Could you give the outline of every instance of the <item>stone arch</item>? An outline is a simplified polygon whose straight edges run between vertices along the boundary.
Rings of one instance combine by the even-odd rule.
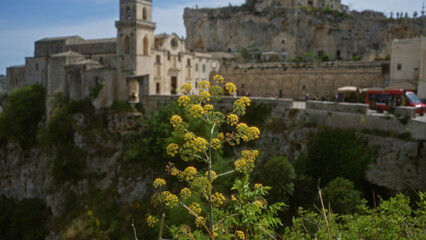
[[[146,35],[143,40],[143,53],[144,55],[148,55],[149,54],[148,49],[148,39]]]
[[[147,14],[145,6],[142,10],[142,18],[143,20],[147,20]]]
[[[135,103],[139,102],[139,82],[135,79],[131,79],[129,82],[129,102]]]
[[[130,54],[130,40],[129,36],[125,36],[124,40],[124,44],[123,46],[124,50],[124,54]]]

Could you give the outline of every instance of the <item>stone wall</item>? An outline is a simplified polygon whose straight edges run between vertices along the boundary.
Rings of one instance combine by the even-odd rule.
[[[274,97],[298,99],[304,99],[307,92],[311,97],[316,97],[319,99],[332,99],[336,97],[337,89],[344,86],[355,86],[360,88],[373,87],[383,87],[387,79],[385,68],[389,62],[356,62],[336,62],[314,63],[252,63],[242,64],[234,63],[226,65],[222,65],[219,72],[226,80],[234,83],[239,91],[239,95],[248,95],[264,97]]]

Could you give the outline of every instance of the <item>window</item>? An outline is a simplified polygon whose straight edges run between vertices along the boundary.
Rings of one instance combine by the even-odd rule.
[[[103,57],[100,57],[99,59],[99,63],[103,64]]]
[[[182,54],[178,53],[178,60],[180,63],[181,59],[181,55]]]
[[[285,44],[285,40],[283,38],[282,43],[283,44]]]
[[[160,83],[156,83],[156,94],[160,94]]]
[[[167,53],[167,58],[170,62],[171,59],[171,56],[169,50]]]
[[[190,68],[191,64],[191,60],[189,59],[187,59],[187,66],[189,66]]]
[[[198,64],[195,64],[195,71],[198,72]]]
[[[313,1],[311,0],[309,0],[308,3],[309,6],[313,6]]]
[[[127,20],[131,20],[132,18],[131,10],[130,7],[127,7],[127,11],[126,9],[127,15]]]
[[[127,35],[124,39],[124,47],[123,45],[124,49],[124,54],[129,54],[130,52],[130,40],[128,36]]]
[[[303,85],[302,87],[302,91],[306,91],[306,85]]]
[[[402,64],[398,63],[400,64],[397,64],[397,71],[398,71],[402,70]]]
[[[156,55],[156,62],[157,64],[161,64],[161,56],[160,55]]]
[[[142,16],[143,20],[146,20],[147,18],[146,12],[146,8],[143,8],[142,12]]]
[[[39,70],[39,66],[38,63],[36,63],[35,68],[36,72],[37,71]]]
[[[148,40],[146,36],[145,35],[143,42],[143,53],[144,55],[148,55],[149,54],[148,51]]]
[[[172,38],[170,43],[172,48],[172,49],[176,49],[178,46],[178,41],[175,37],[173,38]]]
[[[206,70],[206,67],[204,63],[202,67],[203,72],[207,71]]]
[[[339,58],[341,57],[341,52],[342,51],[338,50],[336,52],[336,57]]]

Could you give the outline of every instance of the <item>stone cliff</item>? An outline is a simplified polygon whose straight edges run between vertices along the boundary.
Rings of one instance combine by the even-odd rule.
[[[362,57],[366,59],[385,58],[390,55],[390,46],[393,39],[409,38],[421,36],[425,31],[424,18],[408,19],[389,19],[381,13],[371,11],[343,13],[304,7],[291,9],[275,7],[266,8],[259,11],[247,5],[237,7],[230,7],[215,9],[195,9],[185,8],[184,18],[187,34],[187,48],[196,51],[219,51],[236,52],[238,47],[244,47],[252,43],[264,51],[274,51],[280,53],[286,60],[290,60],[307,52],[311,51],[320,56],[325,54],[332,58],[351,59],[355,57]]]

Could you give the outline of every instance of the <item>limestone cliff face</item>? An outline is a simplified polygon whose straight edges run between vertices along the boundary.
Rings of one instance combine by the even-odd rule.
[[[259,11],[246,5],[239,7],[230,7],[218,9],[185,9],[184,18],[187,34],[187,48],[196,51],[236,51],[239,46],[246,46],[252,42],[264,51],[274,51],[286,54],[288,59],[300,56],[309,51],[319,54],[326,54],[333,58],[351,59],[355,56],[362,56],[371,58],[378,57],[384,58],[390,54],[390,45],[392,40],[396,38],[409,38],[421,36],[425,28],[422,23],[424,19],[388,19],[381,13],[369,11],[344,13],[330,12],[306,8],[299,8],[291,9],[272,7]]]

